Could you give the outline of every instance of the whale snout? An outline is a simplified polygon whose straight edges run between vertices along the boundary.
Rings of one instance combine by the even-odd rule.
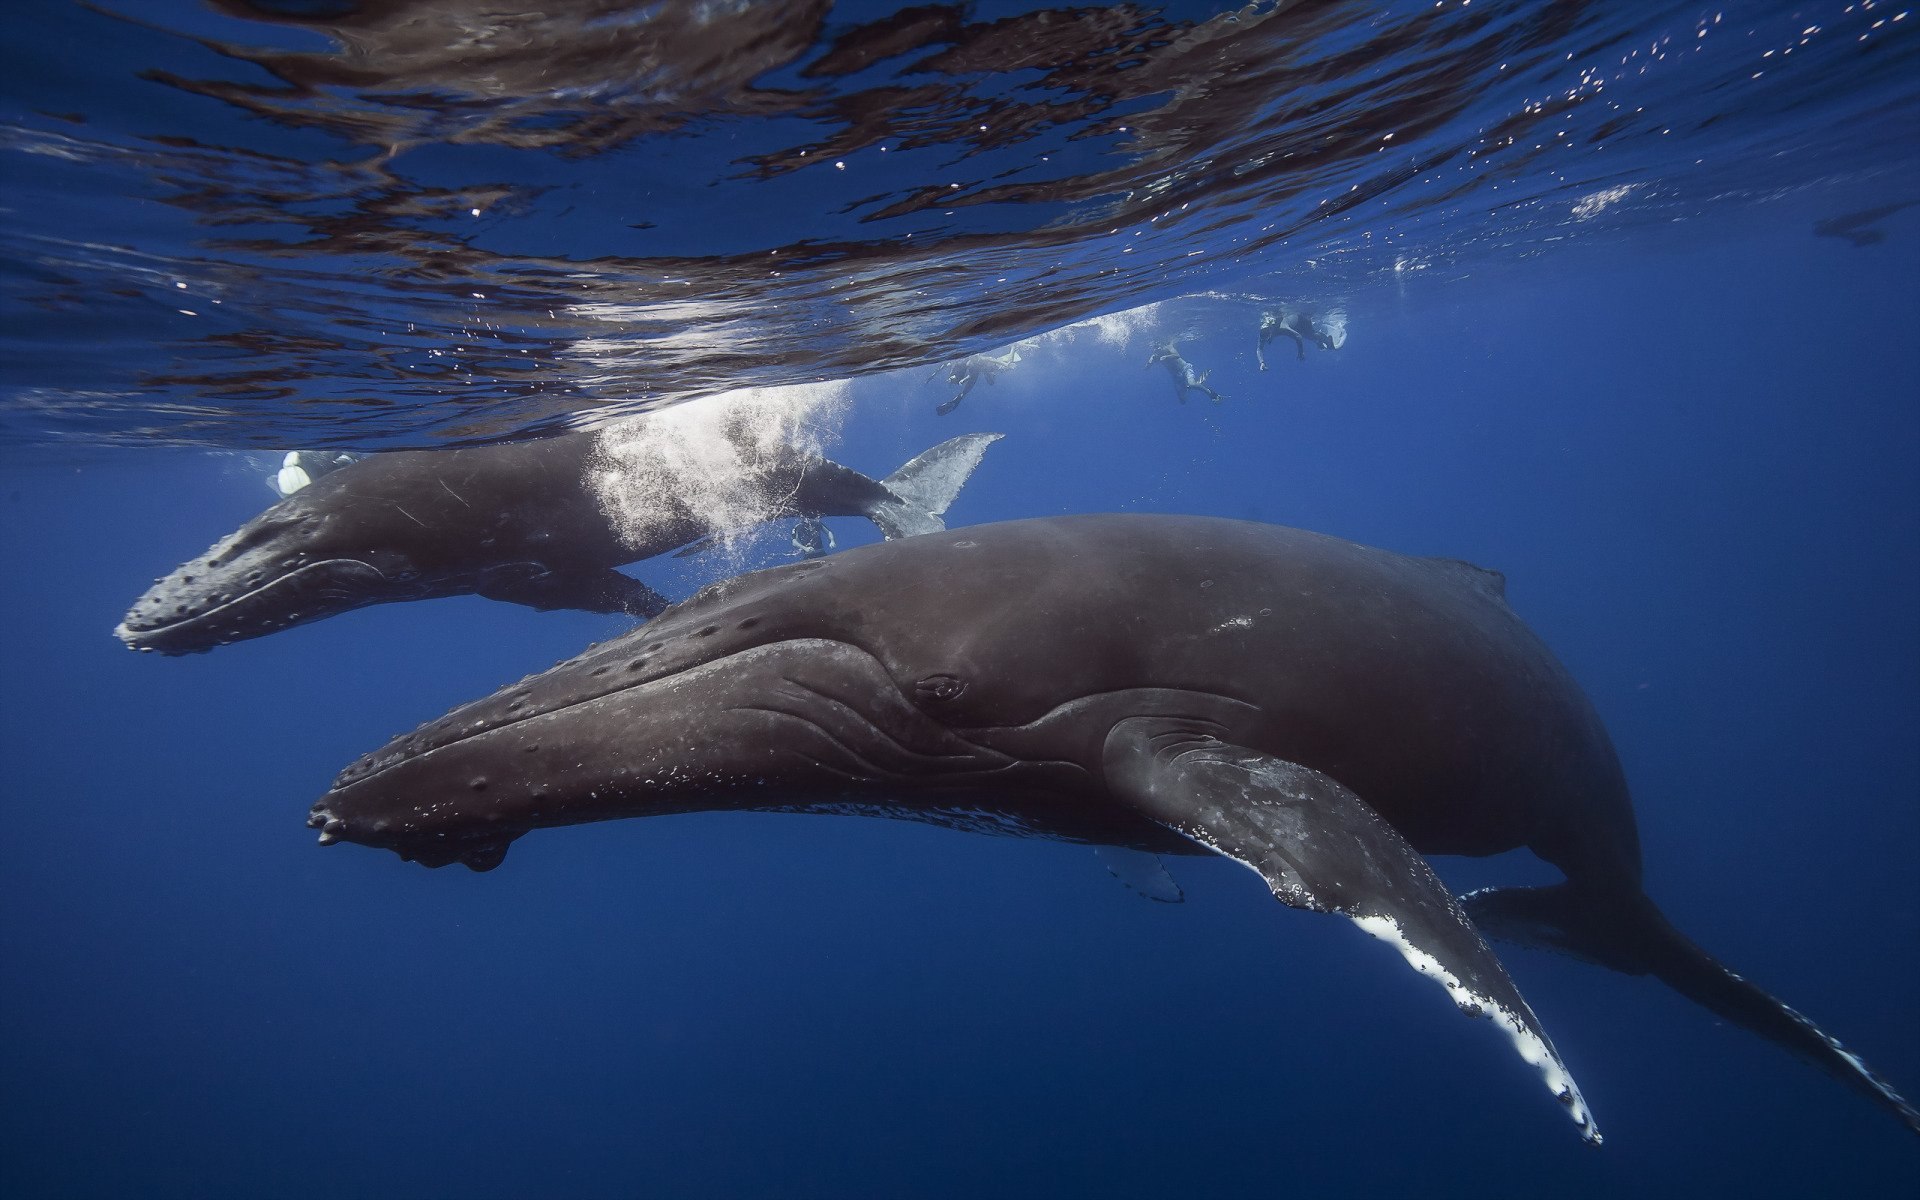
[[[899,788],[910,780],[997,771],[1005,761],[966,743],[915,707],[874,656],[845,642],[813,638],[759,641],[755,618],[738,621],[740,641],[723,645],[717,621],[691,620],[645,628],[450,713],[347,766],[308,817],[324,845],[344,840],[387,849],[432,867],[458,861],[480,871],[496,866],[508,843],[531,829],[611,819],[725,809],[799,807],[856,790]]]
[[[155,581],[130,607],[114,633],[132,649],[167,654],[197,653],[267,631],[260,627],[269,620],[258,601],[263,594],[294,579],[301,572],[315,564],[311,554],[295,551],[273,555],[229,552],[218,546]],[[295,622],[283,619],[275,628]]]
[[[433,588],[402,556],[362,547],[344,555],[324,548],[325,523],[301,514],[283,513],[258,519],[155,582],[130,608],[114,632],[130,649],[172,655],[195,654],[385,600],[414,598],[433,593]]]
[[[494,836],[482,835],[449,836],[444,834],[428,839],[401,839],[390,845],[403,861],[416,862],[433,869],[459,863],[476,872],[490,871],[501,864],[511,843],[518,833]],[[335,814],[324,800],[314,805],[308,817],[308,827],[320,830],[318,841],[323,847],[342,841],[349,828],[348,822]]]
[[[781,653],[764,649],[653,677],[628,665],[644,657],[622,649],[587,656],[462,707],[363,757],[342,771],[308,816],[323,845],[342,840],[392,850],[407,860],[434,867],[459,862],[481,871],[498,864],[509,842],[533,828],[710,807],[703,799],[786,776],[795,764],[777,749],[777,716],[758,707],[756,693],[775,685]]]

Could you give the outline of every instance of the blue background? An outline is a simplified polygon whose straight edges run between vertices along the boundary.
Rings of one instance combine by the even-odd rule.
[[[1167,1195],[1855,1195],[1905,1191],[1920,1170],[1916,1139],[1835,1084],[1648,982],[1511,947],[1503,955],[1585,1089],[1608,1143],[1589,1151],[1503,1040],[1348,925],[1280,908],[1248,873],[1217,859],[1173,862],[1188,903],[1156,906],[1118,886],[1085,849],[841,817],[695,816],[547,831],[522,840],[499,872],[429,871],[354,846],[317,851],[303,815],[339,767],[387,737],[619,630],[621,621],[460,599],[377,607],[184,661],[129,655],[109,632],[139,588],[265,505],[259,470],[232,457],[158,452],[17,454],[5,465],[0,626],[11,634],[0,733],[6,830],[0,837],[0,1193],[80,1196]],[[1920,878],[1913,869],[1920,728],[1920,426],[1912,366],[1920,209],[1890,218],[1888,242],[1861,250],[1810,235],[1813,221],[1873,199],[1825,192],[1723,216],[1710,240],[1680,230],[1563,248],[1551,258],[1352,295],[1348,346],[1254,372],[1250,328],[1214,328],[1185,347],[1229,402],[1176,406],[1144,340],[1036,357],[941,420],[924,371],[860,381],[840,460],[878,475],[939,438],[977,428],[1006,431],[950,516],[955,523],[1111,509],[1216,513],[1301,525],[1408,552],[1464,557],[1507,572],[1511,602],[1566,659],[1609,723],[1636,790],[1652,893],[1690,935],[1843,1038],[1910,1094],[1920,1089]],[[1546,876],[1528,859],[1437,863],[1456,887]],[[632,567],[678,596],[725,563]],[[840,521],[842,546],[873,535]]]

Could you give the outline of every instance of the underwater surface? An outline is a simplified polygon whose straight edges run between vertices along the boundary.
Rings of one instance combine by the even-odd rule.
[[[711,549],[625,568],[673,601],[737,572],[794,561],[792,518],[758,524],[752,462],[716,439],[721,413],[878,478],[947,437],[1000,432],[945,517],[950,527],[1066,513],[1188,513],[1277,523],[1503,571],[1510,604],[1568,666],[1606,723],[1632,786],[1650,894],[1690,937],[1818,1022],[1910,1097],[1920,1089],[1920,616],[1920,298],[1920,19],[1891,4],[1436,3],[1119,6],[546,3],[536,15],[473,0],[28,0],[0,52],[0,626],[12,634],[0,728],[0,1192],[10,1196],[598,1196],[1881,1195],[1920,1188],[1920,1142],[1883,1111],[1657,982],[1496,943],[1607,1135],[1589,1148],[1502,1037],[1346,923],[1287,908],[1225,858],[1167,859],[1185,903],[1156,903],[1117,881],[1089,847],[848,816],[713,812],[537,830],[490,873],[428,869],[358,845],[317,850],[306,812],[344,766],[391,737],[633,626],[633,618],[452,597],[372,606],[185,658],[130,654],[113,630],[146,586],[270,506],[282,454],[462,447],[588,428],[668,430],[675,492],[708,523]],[[1432,861],[1452,890],[1552,880],[1552,868],[1523,853]],[[1263,313],[1309,312],[1327,345],[1259,337]],[[828,518],[838,550],[881,539],[867,519]],[[1169,382],[1169,343],[1219,401]]]

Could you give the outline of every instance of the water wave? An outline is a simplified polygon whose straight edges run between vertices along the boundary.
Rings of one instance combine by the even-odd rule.
[[[943,361],[1187,293],[1298,293],[1304,271],[1323,302],[1349,301],[1376,280],[1735,205],[1815,178],[1887,169],[1889,146],[1920,147],[1920,21],[1885,3],[1694,5],[1548,0],[1041,7],[988,18],[971,7],[553,0],[537,14],[503,15],[483,0],[210,0],[205,6],[46,2],[44,20],[19,19],[0,133],[8,171],[0,292],[8,305],[3,437],[229,445],[420,445],[536,432],[596,406],[644,407],[744,388],[803,384]]]

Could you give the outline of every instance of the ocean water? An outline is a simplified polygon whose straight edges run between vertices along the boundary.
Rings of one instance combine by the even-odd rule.
[[[1659,985],[1518,947],[1498,949],[1583,1087],[1607,1140],[1588,1148],[1502,1038],[1347,924],[1282,907],[1230,861],[1172,860],[1185,903],[1153,904],[1112,879],[1088,848],[852,817],[699,814],[534,832],[494,872],[432,871],[356,845],[317,850],[305,813],[340,768],[382,741],[632,624],[466,598],[380,605],[185,659],[128,654],[111,630],[145,585],[263,509],[280,450],[420,448],[528,436],[664,409],[673,421],[744,403],[795,420],[837,460],[876,476],[955,433],[1003,432],[949,514],[951,525],[1096,511],[1198,513],[1281,523],[1503,570],[1511,603],[1569,665],[1606,721],[1633,786],[1651,893],[1689,936],[1841,1037],[1909,1096],[1920,1089],[1920,617],[1920,298],[1920,18],[1893,4],[1433,3],[1098,7],[552,3],[536,18],[468,0],[29,1],[1,52],[0,627],[12,633],[0,719],[0,1194],[11,1196],[1332,1196],[1903,1195],[1920,1186],[1920,1142],[1880,1110]],[[670,596],[791,556],[782,525],[702,555],[627,568]],[[1259,312],[1282,301],[1345,314],[1344,345],[1254,359]],[[1021,360],[940,417],[947,363],[1018,344]],[[1455,890],[1552,876],[1520,854],[1434,864]],[[1224,399],[1178,403],[1154,350],[1170,337]],[[878,540],[866,521],[831,520],[840,547]],[[691,439],[690,485],[724,473]]]

